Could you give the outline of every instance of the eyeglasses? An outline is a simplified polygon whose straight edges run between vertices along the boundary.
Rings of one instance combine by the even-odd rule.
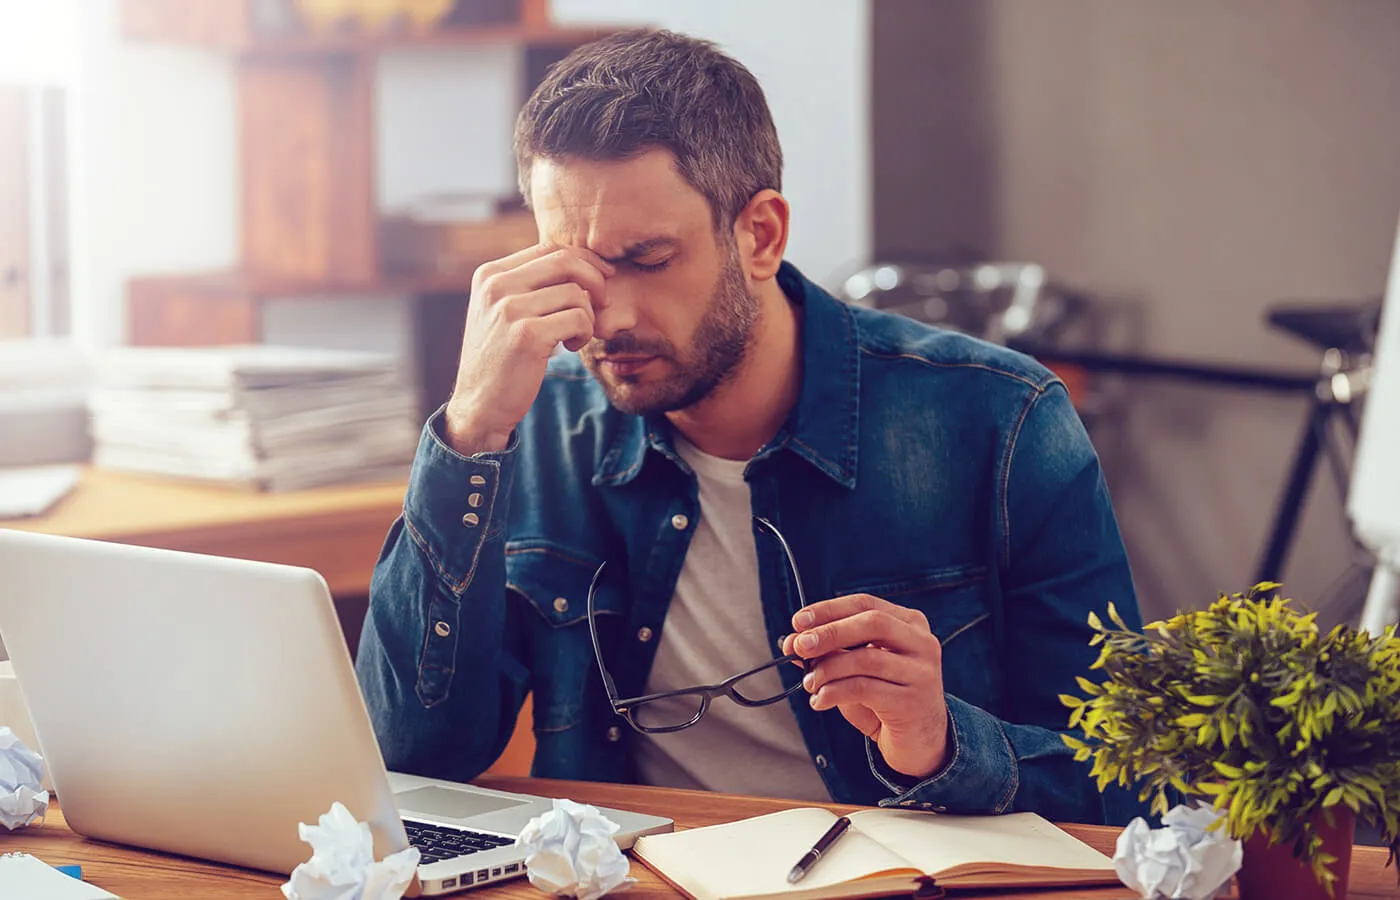
[[[706,712],[712,699],[725,695],[745,707],[760,707],[776,703],[793,694],[802,687],[800,681],[774,694],[769,671],[791,663],[799,663],[807,671],[809,662],[796,655],[783,655],[713,685],[702,685],[619,700],[615,684],[604,663],[595,616],[595,595],[606,566],[605,561],[595,572],[587,597],[587,617],[598,667],[614,713],[625,718],[636,731],[649,734],[676,732],[696,724]],[[800,606],[805,607],[807,602],[801,578],[789,545],[776,526],[762,516],[753,520],[777,539],[785,554],[796,588]]]

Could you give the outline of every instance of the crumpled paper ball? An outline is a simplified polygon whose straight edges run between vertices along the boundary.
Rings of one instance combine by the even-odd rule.
[[[629,877],[630,865],[613,837],[620,827],[605,817],[593,806],[555,798],[552,810],[532,819],[517,837],[516,845],[527,851],[526,864],[528,878],[534,886],[547,893],[593,900],[636,880]]]
[[[1216,896],[1240,867],[1242,859],[1242,843],[1229,837],[1226,829],[1208,830],[1209,826],[1225,814],[1213,808],[1178,805],[1162,816],[1163,828],[1151,829],[1142,817],[1133,819],[1117,839],[1113,867],[1123,883],[1148,900],[1207,900]]]
[[[30,749],[7,727],[0,726],[0,825],[11,830],[26,826],[46,814],[49,798],[48,792],[41,789],[43,769],[42,757]]]
[[[374,860],[372,835],[368,824],[358,821],[338,800],[319,819],[319,826],[298,823],[299,838],[311,845],[313,851],[309,860],[298,865],[281,891],[288,900],[399,900],[413,879],[420,860],[420,850],[410,847],[390,855],[378,863]]]

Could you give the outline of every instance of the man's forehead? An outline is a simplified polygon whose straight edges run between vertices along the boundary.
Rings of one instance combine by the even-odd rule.
[[[573,159],[536,161],[532,169],[531,198],[543,238],[557,244],[587,246],[604,255],[615,256],[636,245],[664,240],[679,241],[699,223],[709,223],[709,203],[675,171],[673,156],[661,150],[626,160],[605,162]]]

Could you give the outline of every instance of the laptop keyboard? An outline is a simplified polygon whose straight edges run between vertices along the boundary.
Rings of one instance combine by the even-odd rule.
[[[438,862],[514,843],[514,838],[422,822],[405,820],[404,824],[411,845],[420,850],[422,863]]]

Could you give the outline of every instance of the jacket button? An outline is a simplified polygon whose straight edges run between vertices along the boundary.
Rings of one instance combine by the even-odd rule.
[[[468,513],[463,516],[462,522],[466,527],[475,527],[479,525],[480,519],[479,515],[475,513]]]
[[[818,754],[814,761],[818,768],[823,770],[827,768],[828,764],[827,758],[824,755]]]
[[[568,611],[569,604],[566,598],[560,597],[556,597],[553,602],[553,609],[558,613],[564,613]]]
[[[437,635],[441,637],[446,637],[450,635],[451,631],[450,625],[444,621],[439,621],[435,623],[434,630]]]
[[[486,477],[479,475],[472,475],[469,479],[470,484],[474,486],[481,486],[486,484]]]
[[[621,729],[617,726],[611,726],[606,733],[606,737],[609,742],[616,742],[620,740],[621,734]]]
[[[637,638],[639,641],[644,643],[650,641],[653,636],[653,631],[648,627],[643,626],[637,633]]]
[[[684,531],[690,522],[687,516],[682,514],[675,514],[671,519],[672,528],[678,531]]]
[[[467,501],[469,506],[473,508],[479,508],[484,501],[483,495],[477,491],[468,496]]]

